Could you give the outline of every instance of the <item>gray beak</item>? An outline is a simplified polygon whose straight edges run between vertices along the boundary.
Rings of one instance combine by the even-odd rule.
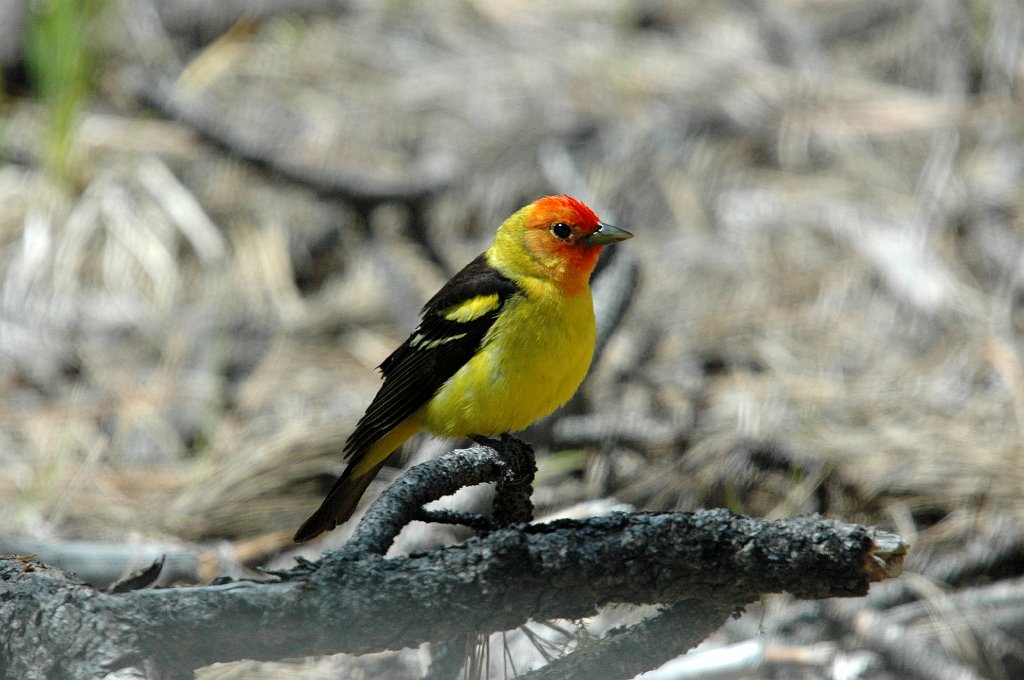
[[[599,223],[599,229],[580,240],[590,246],[601,246],[613,244],[633,237],[632,233],[625,230],[606,223]]]

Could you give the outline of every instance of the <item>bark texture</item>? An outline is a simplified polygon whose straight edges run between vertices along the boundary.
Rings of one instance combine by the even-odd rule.
[[[787,591],[805,599],[864,595],[870,582],[892,573],[905,548],[889,535],[819,517],[769,521],[741,517],[719,510],[694,513],[640,513],[508,528],[460,544],[416,555],[387,559],[375,554],[361,557],[346,549],[280,574],[278,582],[234,582],[210,586],[105,594],[54,569],[22,560],[0,560],[0,619],[10,622],[0,654],[0,676],[27,678],[86,678],[134,667],[147,677],[178,677],[201,665],[244,658],[263,659],[344,652],[363,653],[399,648],[468,634],[507,630],[530,619],[586,617],[607,603],[717,603],[719,615],[771,592]],[[623,677],[635,672],[632,665],[612,674],[601,677]]]

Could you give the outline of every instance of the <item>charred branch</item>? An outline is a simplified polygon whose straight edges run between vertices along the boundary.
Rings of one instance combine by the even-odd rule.
[[[817,517],[767,521],[735,516],[724,510],[693,513],[618,514],[589,520],[514,527],[423,554],[386,559],[376,554],[359,556],[348,549],[327,555],[318,563],[301,565],[277,582],[234,582],[211,586],[105,594],[58,571],[28,561],[0,561],[0,617],[18,624],[8,629],[0,666],[9,676],[85,678],[127,667],[149,668],[151,678],[216,662],[243,658],[264,659],[344,652],[365,653],[514,628],[532,618],[581,618],[610,603],[718,603],[728,612],[772,592],[787,591],[804,598],[847,597],[866,594],[870,582],[897,573],[906,547],[893,535]]]

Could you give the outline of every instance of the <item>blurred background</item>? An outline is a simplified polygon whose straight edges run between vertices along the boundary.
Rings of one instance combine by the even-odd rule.
[[[863,602],[801,604],[772,597],[705,644],[729,650],[746,639],[759,646],[743,677],[871,678],[1020,677],[1024,672],[1024,366],[1024,9],[1018,0],[618,0],[545,3],[528,0],[294,0],[206,3],[189,0],[0,0],[0,508],[0,551],[38,554],[103,585],[161,553],[168,554],[167,582],[194,582],[292,561],[291,534],[341,471],[340,446],[380,384],[374,368],[415,326],[419,307],[445,280],[484,248],[505,215],[544,194],[571,193],[635,235],[601,275],[640,282],[577,400],[527,434],[540,453],[537,514],[720,507],[767,518],[814,512],[895,530],[913,544],[907,576]],[[200,678],[416,677],[426,655],[412,652],[204,669]],[[639,612],[630,609],[536,631],[577,641]],[[417,528],[404,533],[397,552],[461,537],[448,530]],[[544,640],[526,637],[515,649],[518,672],[543,662]],[[415,461],[454,445],[425,438],[406,448]],[[310,558],[345,539],[342,528],[300,552]]]

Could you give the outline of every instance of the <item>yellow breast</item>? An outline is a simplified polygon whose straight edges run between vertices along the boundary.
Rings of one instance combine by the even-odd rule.
[[[589,287],[570,297],[555,293],[550,283],[535,279],[518,282],[525,292],[510,299],[483,341],[480,351],[446,382],[419,414],[420,421],[427,430],[441,436],[492,435],[521,430],[553,411],[571,398],[583,380],[590,366],[595,342],[595,323]]]

